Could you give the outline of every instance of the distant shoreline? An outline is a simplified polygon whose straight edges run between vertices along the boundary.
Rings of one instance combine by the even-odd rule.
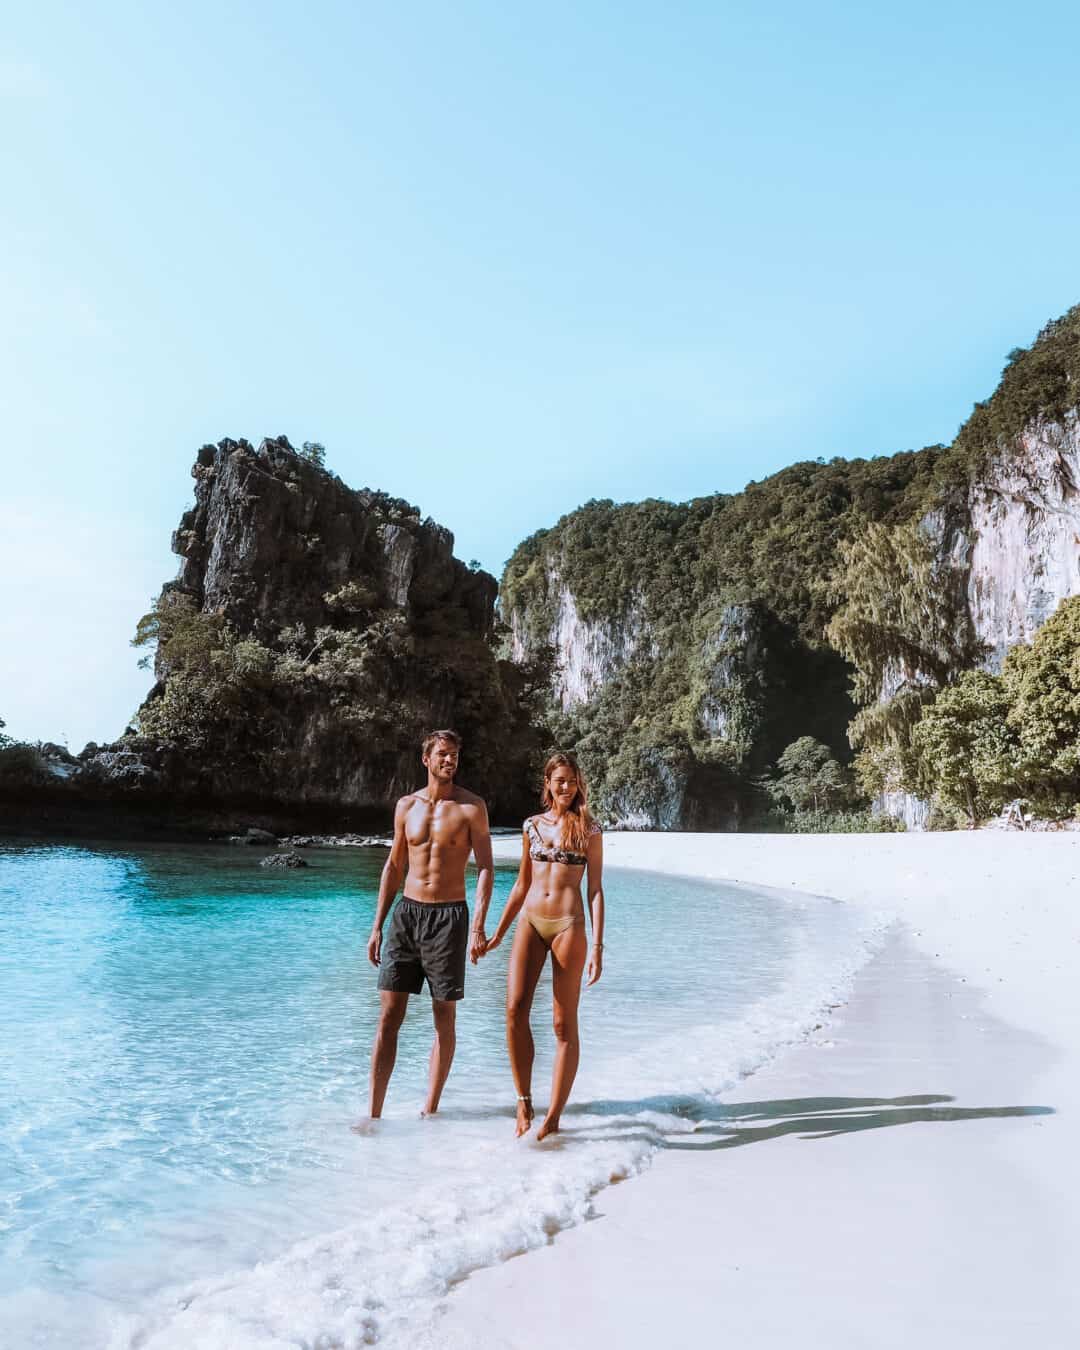
[[[59,795],[0,798],[0,837],[17,836],[59,841],[84,838],[114,839],[120,841],[227,842],[230,836],[244,833],[250,828],[269,831],[280,838],[293,835],[387,835],[393,818],[389,810],[301,807],[289,808],[250,804],[200,806],[196,803],[150,799],[123,801],[104,799],[74,800]]]

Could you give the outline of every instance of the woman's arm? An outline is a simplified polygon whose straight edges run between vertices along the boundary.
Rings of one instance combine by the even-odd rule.
[[[596,983],[602,974],[605,904],[602,884],[603,852],[602,834],[597,833],[589,841],[587,853],[587,884],[593,939],[586,970],[586,987]]]
[[[531,882],[531,858],[528,838],[523,833],[522,846],[522,855],[518,876],[511,891],[493,936],[485,945],[484,954],[498,946],[520,910],[528,893]]]

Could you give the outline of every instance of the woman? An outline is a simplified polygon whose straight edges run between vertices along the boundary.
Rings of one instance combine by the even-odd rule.
[[[524,904],[524,915],[515,932],[508,970],[507,1031],[511,1067],[518,1095],[516,1136],[526,1134],[534,1118],[530,1091],[535,1048],[529,1018],[534,992],[549,953],[552,961],[554,1030],[557,1043],[550,1105],[536,1136],[540,1140],[556,1132],[577,1071],[579,1059],[578,1008],[583,970],[589,986],[601,977],[604,918],[601,829],[587,809],[585,781],[573,755],[556,752],[544,765],[543,812],[524,822],[521,868],[495,932],[483,954],[497,947]],[[587,873],[593,940],[590,950],[587,937],[581,883]]]

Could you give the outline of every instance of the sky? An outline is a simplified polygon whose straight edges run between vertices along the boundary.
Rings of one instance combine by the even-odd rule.
[[[951,439],[976,400],[992,392],[1007,354],[1080,299],[1078,9],[1069,3],[671,3],[276,3],[39,3],[8,14],[0,39],[0,713],[9,735],[81,745],[119,735],[151,682],[128,643],[138,619],[177,566],[169,538],[192,495],[190,467],[201,444],[228,436],[322,441],[329,466],[347,482],[404,496],[454,532],[458,556],[499,573],[518,541],[592,497],[681,499],[740,488],[800,458],[879,455]]]

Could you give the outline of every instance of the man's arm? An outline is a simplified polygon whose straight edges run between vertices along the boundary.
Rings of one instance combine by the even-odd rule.
[[[474,965],[486,949],[485,921],[492,894],[494,877],[492,850],[486,805],[481,801],[474,810],[470,828],[471,845],[478,871],[476,887],[474,914],[470,939],[470,958]]]
[[[389,855],[382,871],[376,911],[367,949],[369,961],[375,966],[380,965],[382,930],[385,920],[397,892],[404,878],[408,857],[408,850],[405,832],[405,822],[409,798],[403,798],[398,801],[395,810],[393,843]]]

